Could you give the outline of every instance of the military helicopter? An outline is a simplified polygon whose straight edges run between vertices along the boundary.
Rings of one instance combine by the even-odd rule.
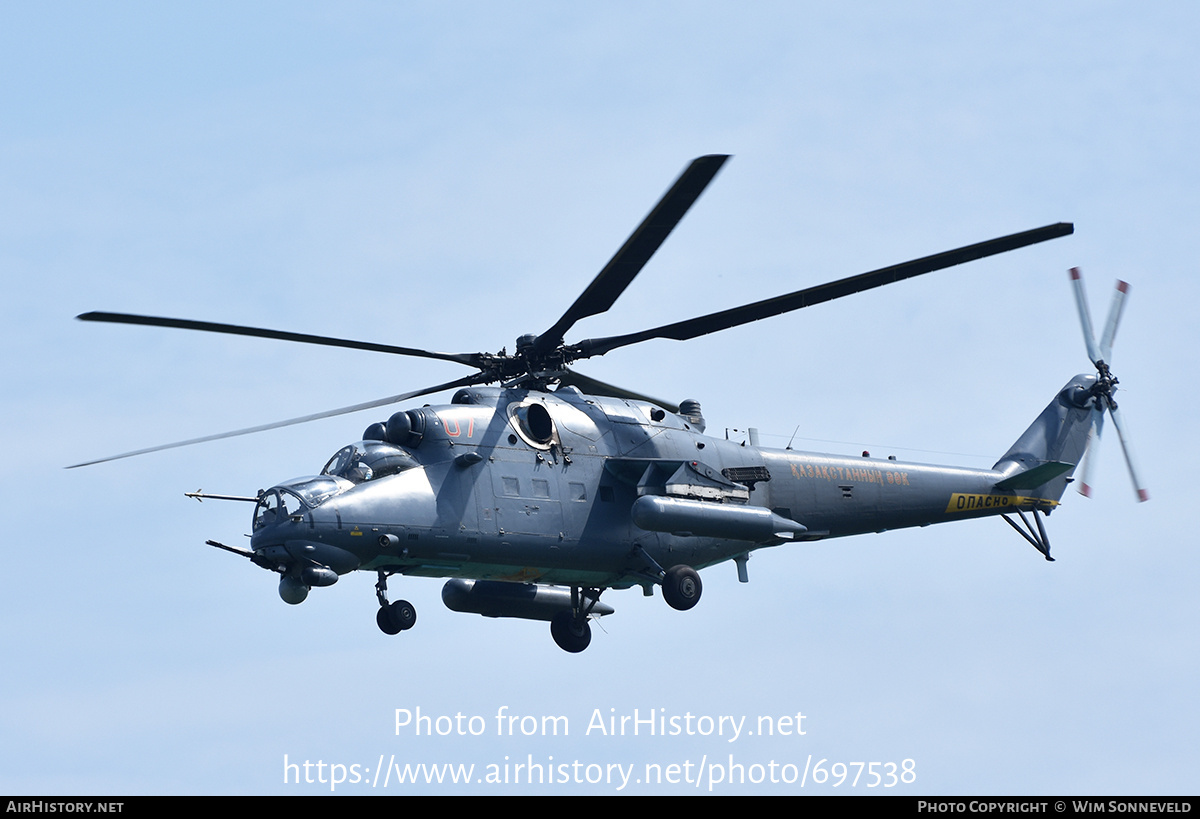
[[[591,641],[590,620],[615,612],[599,598],[610,589],[659,587],[668,606],[688,611],[702,598],[700,569],[730,560],[745,583],[749,555],[765,547],[999,514],[1050,561],[1050,546],[1042,520],[1057,504],[1108,413],[1118,432],[1140,500],[1148,498],[1134,470],[1108,361],[1128,286],[1120,282],[1100,342],[1095,342],[1079,272],[1071,272],[1087,347],[1096,372],[1074,376],[990,470],[953,467],[776,449],[709,436],[698,401],[675,405],[589,378],[571,367],[576,362],[653,338],[686,340],[1072,233],[1071,223],[1048,225],[722,311],[634,333],[565,343],[565,336],[579,320],[607,312],[728,160],[726,155],[695,158],[575,302],[544,333],[519,336],[513,353],[451,353],[201,321],[98,312],[79,315],[80,320],[188,329],[431,358],[471,367],[475,373],[440,384],[322,413],[102,458],[90,464],[391,405],[433,393],[456,390],[449,404],[401,410],[366,428],[361,439],[338,450],[317,475],[280,483],[253,496],[186,494],[254,503],[250,549],[207,541],[280,575],[279,595],[292,605],[356,569],[377,574],[378,628],[391,635],[413,628],[417,612],[407,600],[388,601],[389,577],[447,577],[442,600],[453,611],[548,621],[554,641],[567,652],[582,652]]]

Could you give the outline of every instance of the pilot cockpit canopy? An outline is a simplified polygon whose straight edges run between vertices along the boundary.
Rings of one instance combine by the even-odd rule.
[[[413,456],[402,448],[382,441],[364,440],[344,447],[335,454],[324,467],[321,474],[339,477],[358,483],[374,480],[412,468],[419,465]]]

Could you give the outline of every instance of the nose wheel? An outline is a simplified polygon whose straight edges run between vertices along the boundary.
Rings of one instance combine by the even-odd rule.
[[[389,603],[387,597],[387,574],[380,570],[376,586],[377,598],[380,604],[376,619],[378,627],[386,634],[393,635],[412,628],[416,622],[416,611],[414,606],[406,600],[400,600]]]

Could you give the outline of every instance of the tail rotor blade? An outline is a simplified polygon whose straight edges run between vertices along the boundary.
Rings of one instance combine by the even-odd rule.
[[[1149,499],[1148,492],[1139,479],[1122,418],[1114,397],[1119,381],[1112,375],[1109,365],[1111,349],[1121,317],[1129,287],[1128,283],[1118,280],[1100,343],[1096,344],[1080,270],[1072,267],[1069,272],[1072,283],[1089,357],[1097,369],[1096,379],[1091,389],[1095,401],[1092,411],[1092,419],[1083,461],[1080,465],[1080,493],[1088,497],[1091,493],[1090,476],[1102,431],[1105,411],[1110,414],[1118,435],[1138,500],[1145,501]]]
[[[1072,283],[1082,327],[1086,346],[1089,359],[1095,364],[1103,360],[1097,347],[1083,284],[1080,268],[1071,268],[1069,272]]]
[[[1081,469],[1079,493],[1087,497],[1091,497],[1092,485],[1090,481],[1090,475],[1094,467],[1094,461],[1098,454],[1099,444],[1102,433],[1104,418],[1104,411],[1102,407],[1097,406],[1092,409],[1092,423],[1084,453]]]
[[[1111,363],[1111,350],[1123,309],[1125,299],[1129,289],[1129,284],[1118,279],[1103,334],[1099,344],[1099,351],[1102,358],[1105,362]]]
[[[1132,456],[1131,449],[1121,416],[1115,402],[1110,402],[1109,411],[1119,438],[1130,474],[1139,502],[1143,502],[1149,500],[1148,490],[1140,483]]]

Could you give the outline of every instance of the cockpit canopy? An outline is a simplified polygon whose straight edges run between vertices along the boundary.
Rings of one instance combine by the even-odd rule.
[[[283,522],[289,518],[298,518],[306,508],[316,508],[326,499],[337,493],[346,485],[331,477],[320,476],[311,478],[297,479],[275,487],[261,494],[255,509],[254,526],[256,530],[264,526]]]
[[[342,448],[326,464],[321,474],[343,478],[356,484],[395,474],[419,465],[415,458],[404,449],[384,441],[361,441]]]
[[[292,519],[299,520],[307,509],[315,509],[329,498],[358,484],[395,474],[420,465],[413,456],[400,447],[381,441],[361,441],[342,448],[327,462],[320,476],[293,479],[260,494],[256,507],[254,521],[255,529]]]

